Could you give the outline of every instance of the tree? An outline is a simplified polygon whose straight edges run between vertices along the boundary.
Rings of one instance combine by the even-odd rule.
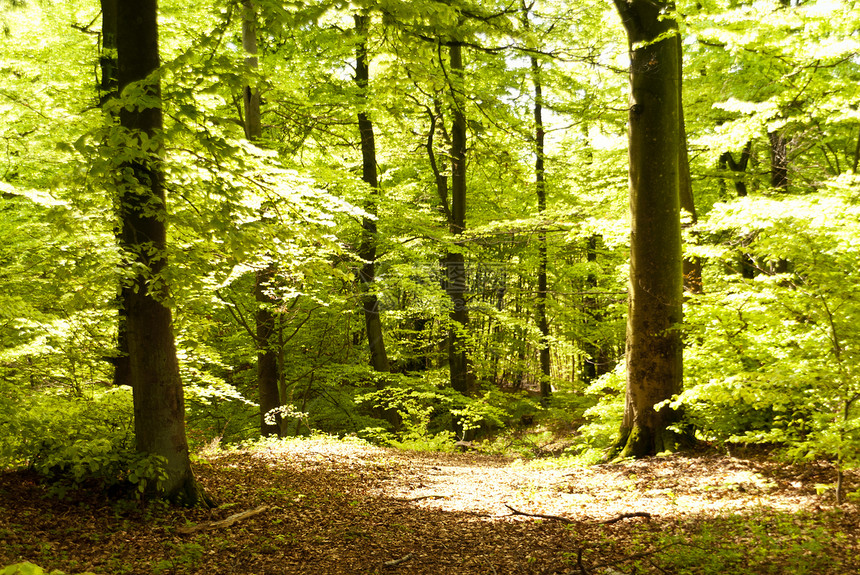
[[[362,288],[362,304],[370,354],[371,365],[376,372],[390,372],[390,366],[384,342],[377,295],[371,291],[375,280],[377,230],[375,197],[379,192],[376,159],[376,149],[373,124],[368,111],[369,103],[367,92],[369,80],[369,68],[367,44],[367,35],[369,31],[370,17],[365,14],[355,14],[355,32],[360,36],[356,45],[356,65],[355,82],[360,92],[360,109],[357,115],[362,155],[362,180],[369,186],[369,195],[364,207],[368,215],[362,218],[362,234],[359,255],[363,263],[359,273]]]
[[[551,386],[550,382],[551,370],[549,336],[549,325],[547,317],[547,235],[541,222],[542,227],[538,235],[538,288],[536,308],[537,322],[541,335],[539,347],[539,359],[541,371],[540,394],[544,402],[549,400],[551,393]],[[545,135],[543,117],[543,86],[540,62],[536,56],[530,55],[530,61],[534,98],[533,112],[534,120],[535,169],[535,188],[539,217],[544,217],[546,210],[545,146]],[[524,4],[523,24],[525,29],[529,29],[528,7]]]
[[[116,18],[117,6],[117,0],[101,0],[102,23],[101,50],[99,60],[101,76],[99,88],[100,92],[99,100],[103,105],[109,100],[118,96],[117,59],[116,51],[117,45],[117,22]],[[129,295],[130,286],[125,282],[121,282],[116,298],[117,320],[116,355],[111,359],[114,367],[113,374],[113,386],[127,385],[130,383],[128,350],[126,305]],[[123,233],[121,229],[122,219],[117,216],[115,233],[118,245],[122,246],[123,238]]]
[[[674,6],[671,2],[642,0],[614,0],[628,36],[630,60],[630,100],[628,134],[630,212],[631,216],[629,289],[626,354],[627,378],[624,416],[616,446],[621,457],[639,457],[674,448],[675,437],[669,428],[679,415],[667,407],[655,408],[657,404],[680,392],[682,372],[682,347],[680,327],[682,319],[682,265],[680,223],[680,80],[680,44],[675,37],[678,33],[677,24],[671,16]]]
[[[268,262],[262,268],[255,271],[254,296],[257,307],[255,311],[255,332],[254,337],[257,349],[257,386],[260,409],[260,431],[263,436],[272,436],[281,434],[280,417],[272,412],[280,407],[279,377],[280,369],[277,350],[276,331],[276,317],[273,307],[276,302],[270,294],[271,285],[275,278],[275,270],[274,263]],[[249,84],[243,88],[243,108],[244,112],[243,125],[245,136],[250,142],[257,142],[262,138],[261,103],[259,88]],[[256,28],[257,17],[255,5],[249,0],[244,0],[242,6],[242,44],[246,54],[246,65],[252,73],[258,66]]]
[[[195,505],[206,500],[196,483],[191,470],[185,430],[183,389],[177,359],[165,272],[166,264],[166,207],[160,156],[162,152],[162,119],[160,81],[155,75],[160,65],[158,46],[157,0],[119,0],[117,7],[117,43],[118,85],[124,105],[119,113],[123,144],[117,152],[122,161],[118,168],[117,185],[121,210],[123,242],[130,265],[134,271],[126,301],[129,372],[133,392],[136,444],[139,451],[155,454],[164,458],[166,477],[161,488],[168,498],[189,505]]]
[[[451,74],[450,87],[452,103],[451,154],[451,189],[450,232],[456,236],[462,234],[465,229],[466,197],[467,186],[466,171],[466,151],[467,127],[463,89],[464,69],[462,54],[462,43],[452,40],[448,45]],[[451,314],[452,325],[449,330],[449,357],[452,388],[468,396],[474,392],[474,380],[466,347],[469,319],[466,297],[466,274],[464,254],[460,251],[448,251],[445,260],[448,292],[451,299],[453,308]]]

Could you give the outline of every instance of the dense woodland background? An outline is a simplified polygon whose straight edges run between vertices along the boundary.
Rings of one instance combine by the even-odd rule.
[[[122,308],[140,277],[170,312],[183,391],[188,448],[321,432],[406,448],[451,450],[459,439],[489,451],[532,454],[553,449],[586,462],[596,462],[616,439],[625,403],[625,325],[628,295],[628,43],[616,8],[606,2],[309,2],[161,2],[158,9],[159,68],[144,83],[115,84],[116,39],[105,33],[102,6],[91,0],[2,0],[0,46],[0,466],[33,468],[56,478],[151,487],[165,476],[158,456],[137,455],[130,378],[124,367]],[[857,467],[860,442],[860,277],[860,9],[853,0],[704,1],[663,6],[678,28],[683,57],[683,111],[694,204],[682,216],[684,258],[697,281],[685,293],[683,325],[674,325],[684,341],[683,391],[667,401],[685,417],[674,425],[677,434],[716,444],[747,442],[779,446],[789,459],[832,459],[840,471]],[[167,200],[138,209],[167,226],[166,248],[134,251],[120,223],[127,203],[116,177],[138,165],[135,153],[157,163]],[[161,107],[164,127],[151,139],[121,131],[130,112]]]

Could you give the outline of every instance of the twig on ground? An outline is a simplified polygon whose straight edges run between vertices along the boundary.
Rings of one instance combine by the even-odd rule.
[[[408,554],[398,559],[388,561],[383,563],[383,567],[394,567],[404,562],[409,560],[413,557],[413,553],[408,553]]]
[[[518,515],[559,521],[566,524],[583,523],[563,517],[553,515],[539,514],[535,514],[523,512],[516,509],[507,504],[504,506],[512,511],[512,515]],[[623,513],[613,518],[607,520],[594,522],[593,524],[602,525],[609,525],[628,518],[642,517],[650,520],[652,516],[650,513],[644,512],[632,512],[628,513]]]
[[[396,498],[397,501],[407,502],[411,502],[420,501],[426,499],[445,499],[449,497],[448,495],[434,494],[428,495],[420,496],[412,498]]]
[[[559,521],[566,524],[572,524],[577,523],[570,519],[564,517],[552,515],[538,514],[533,514],[520,511],[514,508],[507,504],[504,506],[511,510],[513,515],[518,515]]]
[[[645,518],[650,520],[652,516],[647,512],[631,512],[629,513],[623,513],[614,518],[602,521],[597,522],[598,524],[605,525],[613,524],[619,521],[630,518],[641,517]]]
[[[194,526],[177,528],[176,532],[181,535],[187,535],[206,530],[228,527],[239,521],[249,518],[264,512],[269,508],[267,505],[262,505],[257,508],[234,514],[222,520],[198,524]]]

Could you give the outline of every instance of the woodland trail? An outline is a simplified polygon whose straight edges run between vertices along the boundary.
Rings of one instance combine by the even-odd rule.
[[[488,574],[785,573],[860,573],[859,513],[856,504],[836,509],[815,491],[815,484],[830,481],[828,466],[785,467],[763,458],[678,455],[590,468],[542,466],[473,453],[455,454],[408,452],[323,440],[296,442],[250,451],[217,451],[202,458],[195,469],[201,482],[222,505],[211,511],[129,505],[78,495],[63,501],[43,497],[45,488],[20,474],[0,474],[0,515],[6,519],[0,530],[0,566],[24,560],[69,573],[283,574],[412,573]],[[226,527],[210,524],[249,509],[257,512]],[[849,488],[857,489],[860,480],[852,473]]]

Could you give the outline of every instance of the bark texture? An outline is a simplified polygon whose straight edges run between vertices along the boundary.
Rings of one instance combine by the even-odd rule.
[[[137,101],[124,106],[120,114],[121,125],[128,138],[128,155],[132,158],[121,165],[118,187],[121,208],[123,240],[138,271],[127,299],[127,328],[130,375],[133,390],[135,429],[138,450],[162,456],[166,461],[167,479],[162,487],[167,498],[189,505],[199,504],[202,496],[191,471],[185,431],[183,390],[174,341],[171,311],[167,305],[169,296],[164,275],[166,264],[166,207],[160,162],[162,129],[159,80],[148,78],[159,66],[157,14],[156,0],[119,0],[117,7],[118,88],[128,94],[130,85],[139,82],[147,96],[146,104]]]
[[[788,142],[782,131],[768,132],[770,142],[771,168],[770,185],[775,189],[781,192],[788,192],[790,183],[788,173],[789,169],[788,146]]]
[[[656,411],[654,405],[680,392],[682,372],[682,347],[680,327],[682,320],[682,259],[680,225],[680,45],[676,40],[677,26],[671,18],[665,17],[674,7],[669,3],[644,0],[616,0],[615,4],[628,34],[630,49],[629,175],[631,226],[631,251],[626,353],[627,375],[625,410],[617,447],[620,457],[639,457],[675,448],[675,437],[667,428],[678,415],[666,407]]]

